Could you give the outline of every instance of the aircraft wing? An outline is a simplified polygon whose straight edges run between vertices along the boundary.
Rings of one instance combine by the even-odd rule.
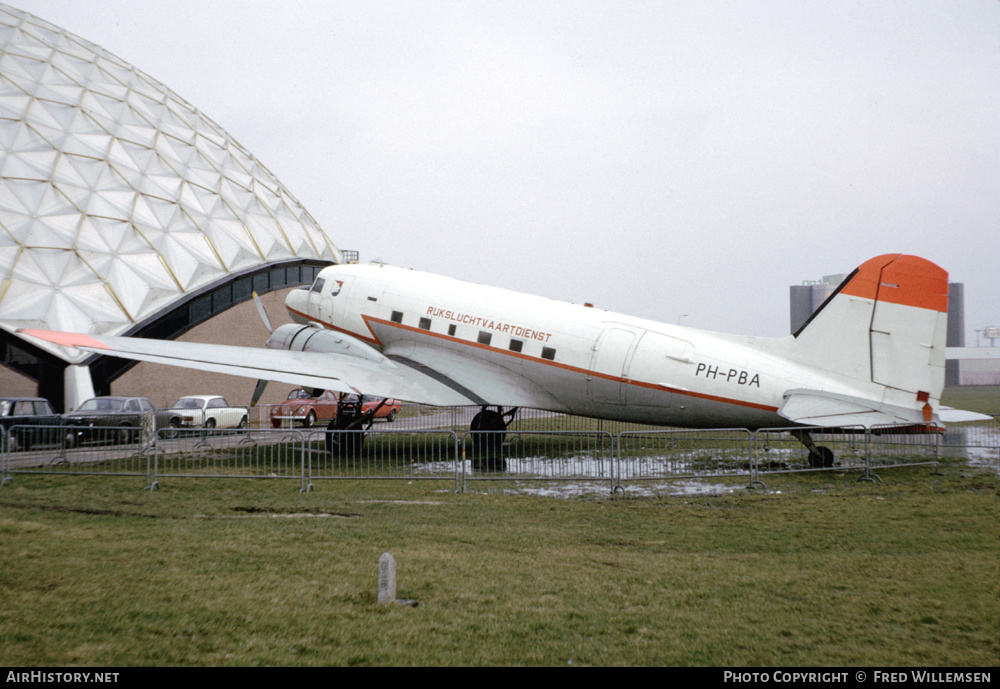
[[[362,393],[440,406],[473,404],[477,401],[468,395],[412,366],[386,359],[376,361],[340,353],[278,350],[274,349],[217,345],[128,337],[96,336],[50,331],[26,329],[17,332],[59,345],[110,356],[292,384],[349,393]]]
[[[878,402],[874,400],[816,390],[797,389],[784,392],[784,402],[778,410],[779,415],[796,423],[820,426],[862,426],[867,427],[892,424],[926,424],[922,411]]]
[[[519,371],[512,370],[495,360],[491,360],[486,357],[475,359],[461,352],[440,347],[431,347],[417,343],[408,343],[398,349],[390,345],[384,353],[392,360],[412,367],[443,382],[469,399],[465,404],[515,406],[567,411],[567,407],[549,391]]]

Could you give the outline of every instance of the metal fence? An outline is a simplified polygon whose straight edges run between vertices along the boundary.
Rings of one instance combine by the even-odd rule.
[[[644,482],[727,477],[744,477],[749,485],[760,484],[768,474],[822,470],[859,471],[864,479],[887,467],[931,464],[958,459],[1000,468],[1000,422],[955,425],[942,434],[915,434],[900,426],[857,429],[792,428],[751,431],[743,429],[682,430],[629,426],[525,409],[505,432],[474,432],[466,429],[478,408],[420,408],[399,415],[393,423],[377,422],[365,430],[333,431],[318,428],[211,430],[152,429],[145,427],[11,426],[0,435],[0,477],[4,483],[18,473],[54,473],[143,477],[148,487],[156,487],[162,479],[184,477],[297,479],[300,490],[309,491],[317,480],[400,479],[450,481],[458,491],[496,480],[521,484],[555,482],[603,485],[611,492]],[[804,443],[791,434],[808,430],[812,443],[831,452],[832,467],[819,465]]]
[[[753,436],[747,429],[708,429],[692,430],[625,431],[617,436],[618,448],[616,477],[618,486],[634,480],[668,479],[736,476],[752,477],[754,469]]]
[[[460,465],[460,490],[464,491],[468,481],[486,481],[509,480],[544,482],[553,481],[568,481],[592,483],[607,483],[609,490],[613,490],[615,485],[615,438],[609,432],[587,431],[508,430],[500,433],[485,431],[467,431],[462,435]]]
[[[151,437],[147,428],[130,426],[85,427],[75,426],[42,426],[12,425],[4,431],[0,451],[0,475],[5,484],[13,473],[44,473],[143,476],[148,474],[148,455]]]

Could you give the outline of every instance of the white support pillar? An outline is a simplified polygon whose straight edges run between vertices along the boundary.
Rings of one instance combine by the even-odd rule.
[[[96,396],[89,366],[81,365],[68,365],[64,372],[64,402],[66,412],[77,409],[84,401]]]

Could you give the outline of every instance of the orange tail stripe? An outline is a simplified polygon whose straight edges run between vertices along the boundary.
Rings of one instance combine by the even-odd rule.
[[[910,255],[888,254],[868,260],[858,268],[857,272],[840,293],[864,298],[943,312],[947,312],[948,300],[948,273],[935,264],[922,258]]]

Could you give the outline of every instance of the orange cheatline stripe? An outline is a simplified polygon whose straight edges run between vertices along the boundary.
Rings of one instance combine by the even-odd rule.
[[[861,265],[849,283],[841,290],[842,294],[947,313],[948,297],[948,274],[944,269],[925,259],[913,255],[887,254],[870,259]]]
[[[776,412],[779,407],[690,391],[658,384],[630,379],[597,372],[512,351],[414,327],[363,314],[361,316],[372,335],[370,338],[346,329],[331,324],[295,310],[296,314],[327,327],[377,345],[382,346],[372,328],[372,323],[408,331],[416,334],[455,342],[469,347],[496,352],[503,355],[526,360],[586,376],[602,378],[611,381],[618,381],[628,385],[658,390],[674,394],[771,412]]]
[[[27,335],[59,345],[69,347],[83,347],[113,351],[113,348],[98,340],[84,334],[34,329],[19,329],[18,333]]]

